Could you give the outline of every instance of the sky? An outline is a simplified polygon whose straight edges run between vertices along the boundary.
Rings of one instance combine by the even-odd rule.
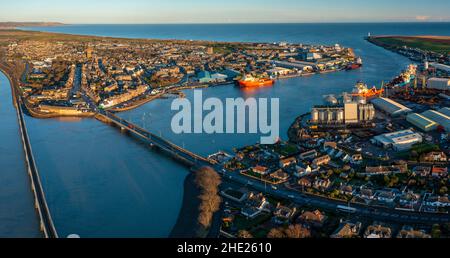
[[[274,23],[319,22],[401,22],[450,21],[450,0],[318,0],[209,0],[72,0],[68,1],[54,0],[0,0],[0,22],[11,21],[30,21],[61,22],[71,24],[101,24],[105,23],[120,24],[165,23]]]

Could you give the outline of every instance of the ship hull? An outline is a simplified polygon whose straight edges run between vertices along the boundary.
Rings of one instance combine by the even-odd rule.
[[[348,66],[347,66],[346,70],[356,70],[361,68],[363,66],[360,64],[352,64]]]
[[[247,88],[260,87],[269,86],[273,86],[275,82],[274,80],[264,79],[266,80],[252,81],[238,81],[239,86],[242,88]]]

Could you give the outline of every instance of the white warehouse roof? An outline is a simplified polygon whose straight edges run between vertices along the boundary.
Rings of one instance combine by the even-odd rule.
[[[374,106],[379,109],[393,116],[399,115],[404,113],[408,113],[412,111],[412,110],[401,104],[390,99],[386,98],[376,98],[371,101]]]
[[[405,130],[401,131],[380,135],[373,138],[374,141],[382,145],[386,148],[392,147],[393,149],[401,151],[404,150],[410,149],[413,145],[418,143],[422,143],[423,139],[421,135],[411,130]]]

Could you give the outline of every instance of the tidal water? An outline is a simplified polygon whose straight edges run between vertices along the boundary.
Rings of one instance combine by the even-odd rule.
[[[183,181],[188,173],[187,169],[170,159],[152,151],[111,127],[92,119],[57,119],[43,120],[27,117],[29,133],[55,225],[61,236],[75,233],[85,237],[167,237],[175,223],[181,207],[183,194]],[[281,137],[286,139],[287,130],[297,116],[308,111],[312,105],[321,103],[323,95],[350,91],[359,79],[370,85],[380,85],[382,80],[390,80],[410,63],[407,59],[370,44],[363,39],[369,32],[375,35],[387,34],[406,35],[450,35],[450,23],[402,23],[397,24],[270,24],[236,25],[73,25],[43,28],[24,28],[35,30],[77,34],[134,38],[145,38],[261,42],[277,42],[281,41],[317,44],[340,44],[354,49],[364,59],[364,67],[360,70],[278,81],[274,87],[247,91],[243,91],[231,85],[203,90],[204,98],[211,97],[224,98],[249,97],[280,98],[280,127]],[[171,129],[171,119],[175,112],[170,111],[171,99],[162,99],[147,104],[137,109],[119,115],[199,154],[207,155],[220,150],[227,150],[259,141],[259,135],[248,134],[238,135],[175,135]],[[187,99],[192,100],[194,91],[186,91]]]
[[[0,224],[0,238],[5,237],[24,237],[29,238],[41,236],[39,229],[38,218],[35,212],[34,205],[34,201],[31,189],[30,179],[27,173],[18,122],[15,109],[12,102],[11,88],[8,78],[0,71],[0,115],[1,119],[0,128]]]

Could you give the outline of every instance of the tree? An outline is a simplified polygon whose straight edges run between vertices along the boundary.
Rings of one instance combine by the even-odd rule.
[[[435,224],[435,226],[434,224],[432,228],[432,232],[431,234],[433,238],[440,238],[441,236],[441,231],[440,226],[439,224]]]
[[[204,167],[197,171],[195,182],[200,189],[201,193],[199,197],[201,201],[199,208],[200,212],[198,218],[198,223],[205,228],[208,228],[212,222],[213,214],[220,209],[221,198],[218,194],[221,181],[220,177],[213,169],[208,167]]]
[[[297,225],[292,225],[288,227],[285,231],[286,236],[289,238],[294,238],[298,239],[303,238],[307,238],[311,237],[311,233],[309,229],[306,228],[299,224],[295,224]]]
[[[271,229],[267,236],[269,238],[275,239],[280,238],[285,238],[286,236],[283,231],[284,230],[282,230],[278,228],[275,228]]]
[[[311,233],[310,230],[299,224],[294,224],[296,225],[291,225],[287,228],[286,229],[282,228],[274,228],[268,233],[267,237],[272,239],[279,238],[289,238],[294,239],[307,238],[311,237]]]
[[[242,230],[238,232],[238,238],[247,239],[253,238],[252,234],[248,231],[244,230]]]

